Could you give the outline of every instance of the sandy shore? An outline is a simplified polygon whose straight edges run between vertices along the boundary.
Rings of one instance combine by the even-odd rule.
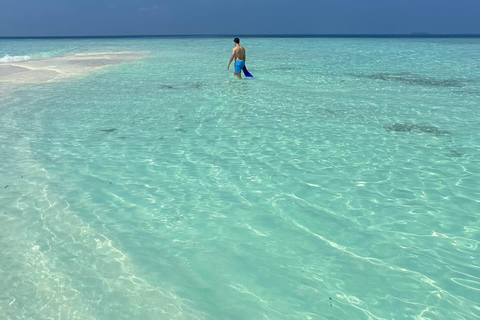
[[[57,81],[69,77],[79,75],[97,68],[106,66],[119,64],[125,62],[137,60],[146,56],[147,52],[91,52],[87,53],[77,53],[65,56],[15,62],[0,63],[0,83],[38,83],[50,81]]]

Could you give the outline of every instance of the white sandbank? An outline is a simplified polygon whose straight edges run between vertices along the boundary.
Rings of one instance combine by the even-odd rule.
[[[0,83],[13,83],[17,84],[26,83],[39,83],[53,81],[58,81],[73,76],[79,75],[98,68],[110,65],[114,65],[135,60],[140,59],[146,56],[147,52],[129,52],[97,52],[77,53],[69,55],[23,61],[0,63]]]

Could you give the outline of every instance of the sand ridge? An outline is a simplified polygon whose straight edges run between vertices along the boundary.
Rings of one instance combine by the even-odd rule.
[[[102,67],[137,60],[146,57],[149,52],[137,51],[103,51],[101,52],[92,52],[76,53],[63,56],[46,58],[15,62],[0,63],[0,83],[38,83],[54,81],[58,81],[65,78],[82,74],[89,71]]]

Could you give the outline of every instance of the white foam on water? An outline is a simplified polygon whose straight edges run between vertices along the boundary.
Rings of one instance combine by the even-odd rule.
[[[0,63],[4,63],[19,62],[31,60],[31,58],[29,55],[17,56],[11,56],[7,54],[4,57],[0,58]]]

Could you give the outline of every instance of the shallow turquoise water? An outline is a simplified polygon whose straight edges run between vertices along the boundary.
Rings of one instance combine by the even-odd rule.
[[[107,67],[59,82],[31,85],[0,85],[8,93],[0,96],[0,318],[19,319],[480,319],[480,129],[480,39],[395,39],[249,38],[241,40],[247,51],[247,65],[254,78],[237,80],[226,67],[233,43],[229,38],[143,38],[123,39],[1,40],[0,55],[46,57],[78,52],[117,50],[149,51],[148,57],[136,61]]]

